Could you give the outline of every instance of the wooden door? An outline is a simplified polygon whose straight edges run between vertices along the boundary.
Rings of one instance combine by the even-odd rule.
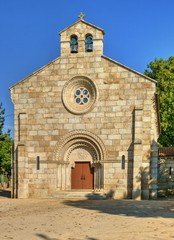
[[[94,169],[90,167],[90,162],[75,162],[75,168],[72,168],[71,177],[71,188],[74,189],[93,189],[94,187]]]

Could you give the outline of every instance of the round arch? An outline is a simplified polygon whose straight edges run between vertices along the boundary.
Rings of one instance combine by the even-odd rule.
[[[90,189],[98,190],[103,188],[104,178],[104,173],[103,162],[106,158],[106,154],[105,147],[103,143],[99,137],[92,133],[88,131],[84,130],[76,130],[70,132],[63,137],[56,144],[53,156],[53,160],[57,162],[57,188],[61,190],[67,190],[76,189],[74,183],[79,183],[79,179],[77,182],[77,177],[76,173],[79,173],[78,166],[86,166],[90,164],[90,169],[94,168],[93,169],[92,179],[89,180],[89,174],[85,176],[87,176],[85,182],[88,179],[91,185]],[[88,174],[90,170],[91,171],[88,166]],[[85,172],[86,175],[86,169]]]
[[[57,161],[66,161],[66,162],[70,161],[70,156],[73,151],[77,149],[82,149],[87,151],[91,156],[93,163],[96,163],[102,161],[107,158],[106,157],[106,153],[104,145],[100,138],[94,134],[88,131],[82,130],[74,130],[76,131],[72,131],[64,136],[55,146],[54,155],[53,159]]]

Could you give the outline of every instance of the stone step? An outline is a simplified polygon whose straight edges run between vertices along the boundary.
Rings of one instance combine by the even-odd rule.
[[[55,194],[50,196],[51,198],[66,199],[86,199],[95,200],[102,199],[106,199],[106,195],[102,193],[85,192],[77,192],[71,191],[73,192],[67,191],[60,191]]]

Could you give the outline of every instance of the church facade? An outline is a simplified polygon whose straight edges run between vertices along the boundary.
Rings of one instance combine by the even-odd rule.
[[[103,29],[85,21],[80,14],[80,20],[60,32],[60,42],[61,54],[58,58],[11,87],[11,97],[14,104],[15,128],[15,136],[13,164],[13,193],[16,198],[33,198],[58,197],[61,193],[82,192],[86,194],[111,194],[114,199],[130,198],[135,199],[157,198],[157,172],[158,150],[157,140],[159,133],[158,102],[156,92],[156,81],[121,64],[103,55],[103,39],[104,33]]]

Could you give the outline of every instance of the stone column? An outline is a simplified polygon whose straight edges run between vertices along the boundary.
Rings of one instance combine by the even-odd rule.
[[[157,184],[158,168],[158,144],[154,141],[152,145],[151,154],[150,172],[151,179],[150,180],[150,198],[153,199],[157,199]]]
[[[28,163],[26,153],[26,146],[23,144],[18,144],[17,150],[16,167],[16,197],[19,198],[28,198],[28,181],[27,177]]]
[[[142,124],[143,112],[142,108],[136,107],[135,107],[133,119],[134,124],[133,125],[133,139],[134,145],[133,152],[133,184],[132,195],[132,199],[141,200],[141,177],[142,159]]]
[[[95,191],[101,191],[103,188],[103,180],[104,176],[102,175],[104,175],[103,170],[104,172],[104,164],[102,164],[98,162],[99,163],[96,163],[93,165],[94,169],[94,187]]]
[[[19,142],[23,142],[27,140],[27,114],[25,113],[19,113],[18,118],[18,140]]]
[[[57,189],[60,190],[70,190],[71,184],[70,176],[71,172],[70,171],[70,167],[68,162],[61,161],[58,163],[57,172]]]
[[[15,198],[16,197],[15,194],[15,188],[16,190],[15,181],[15,170],[16,172],[15,167],[15,156],[14,158],[15,153],[14,142],[11,149],[11,185],[12,187],[11,198]]]

